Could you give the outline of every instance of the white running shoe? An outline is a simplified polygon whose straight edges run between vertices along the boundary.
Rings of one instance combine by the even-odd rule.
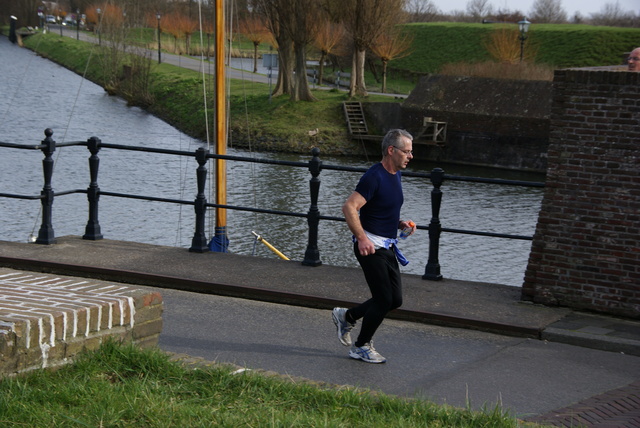
[[[350,346],[352,343],[350,332],[355,327],[356,323],[350,323],[346,320],[346,316],[347,308],[339,308],[337,307],[333,309],[332,314],[333,321],[337,328],[338,337],[341,343],[345,346]]]
[[[353,346],[349,353],[350,358],[358,359],[370,363],[386,363],[386,358],[379,354],[374,348],[372,342],[364,344],[362,347],[357,347]]]

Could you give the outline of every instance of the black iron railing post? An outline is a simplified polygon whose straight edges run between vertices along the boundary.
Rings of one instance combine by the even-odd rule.
[[[309,266],[319,266],[322,264],[319,253],[318,246],[318,230],[320,215],[317,204],[318,200],[320,184],[319,176],[322,166],[322,162],[319,158],[320,149],[314,147],[311,152],[312,158],[309,162],[309,170],[312,176],[310,180],[310,191],[311,203],[307,218],[309,228],[308,243],[304,259],[302,264]]]
[[[46,137],[42,142],[41,149],[45,156],[42,162],[43,166],[44,182],[44,186],[41,192],[42,216],[42,223],[36,241],[39,244],[51,244],[55,243],[55,237],[52,222],[52,209],[54,194],[51,184],[54,164],[52,155],[56,147],[56,142],[52,139],[53,129],[47,128],[44,132]]]
[[[444,176],[444,171],[440,168],[434,168],[430,174],[432,183],[434,187],[431,193],[431,198],[432,218],[429,227],[429,258],[425,269],[425,273],[422,278],[428,280],[441,280],[443,278],[440,272],[439,255],[439,241],[441,233],[441,226],[439,218],[439,214],[441,205],[442,195],[440,188],[443,182]]]
[[[98,210],[100,191],[97,181],[99,165],[99,158],[97,155],[100,149],[101,140],[96,137],[92,137],[87,140],[87,147],[91,154],[89,159],[90,177],[90,184],[87,190],[87,196],[89,204],[89,218],[85,230],[85,234],[83,235],[83,239],[88,240],[98,240],[103,239],[98,218]]]
[[[205,234],[205,225],[206,207],[207,201],[205,195],[205,190],[207,171],[206,166],[207,158],[209,151],[201,147],[196,150],[196,159],[199,165],[196,172],[197,176],[197,194],[194,205],[196,217],[195,226],[195,231],[189,251],[202,253],[209,251]]]

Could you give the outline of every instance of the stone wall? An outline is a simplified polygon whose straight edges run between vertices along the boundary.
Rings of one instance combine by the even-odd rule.
[[[159,293],[150,292],[116,283],[46,274],[18,271],[0,267],[0,376],[11,375],[35,369],[53,367],[68,363],[81,351],[95,349],[108,337],[145,347],[156,346],[162,329],[162,298]]]
[[[379,128],[381,134],[393,127],[402,127],[415,135],[419,133],[424,117],[431,117],[434,121],[447,122],[447,137],[445,146],[430,145],[419,139],[415,141],[414,148],[418,159],[544,172],[546,168],[546,154],[548,147],[552,82],[542,81],[526,81],[453,76],[431,75],[421,79],[404,103],[400,106],[392,103],[366,103],[365,108],[368,116]]]
[[[640,73],[584,70],[559,70],[555,74],[546,188],[522,291],[523,299],[550,305],[559,305],[640,319]]]

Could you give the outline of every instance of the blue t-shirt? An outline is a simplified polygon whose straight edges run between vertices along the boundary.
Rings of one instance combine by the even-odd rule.
[[[403,201],[403,195],[401,183],[401,172],[399,171],[395,174],[388,173],[381,163],[377,163],[370,168],[361,178],[356,187],[355,191],[362,195],[367,202],[360,210],[360,220],[364,229],[369,232],[387,238],[396,238],[400,216],[400,212]]]

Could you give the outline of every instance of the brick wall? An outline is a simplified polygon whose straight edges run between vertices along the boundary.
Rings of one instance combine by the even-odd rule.
[[[70,362],[81,350],[97,348],[108,337],[135,343],[142,347],[156,346],[162,327],[162,297],[158,293],[146,291],[121,284],[78,278],[18,271],[0,268],[0,377],[39,368],[53,367]]]
[[[548,160],[547,183],[522,291],[522,299],[551,305],[558,305],[640,319],[640,73],[584,70],[558,70],[555,75]]]

